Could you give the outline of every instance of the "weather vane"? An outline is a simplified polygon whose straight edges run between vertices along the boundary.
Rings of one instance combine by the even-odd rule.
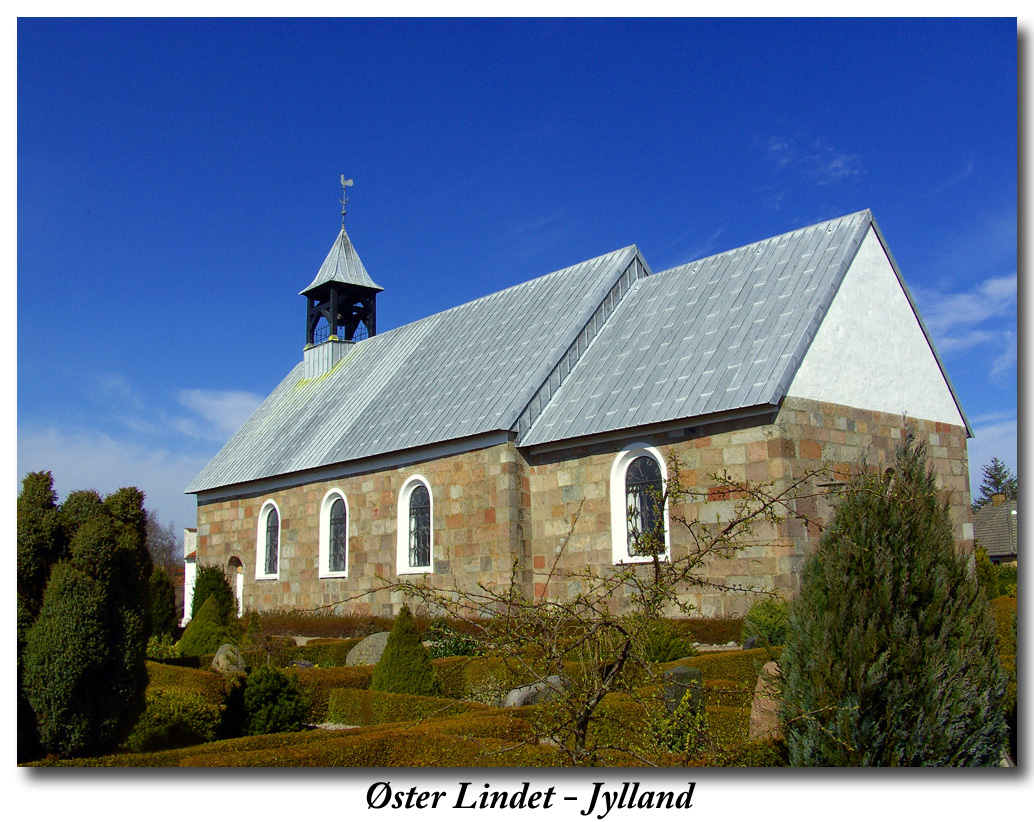
[[[341,199],[342,209],[341,215],[342,217],[342,229],[344,229],[345,222],[346,208],[348,200],[347,193],[347,187],[353,186],[353,179],[346,179],[342,173],[341,178],[341,183],[343,194]]]

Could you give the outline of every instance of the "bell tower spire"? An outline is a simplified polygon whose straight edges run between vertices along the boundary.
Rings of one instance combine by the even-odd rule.
[[[313,281],[300,293],[307,298],[305,350],[307,364],[311,361],[326,361],[332,366],[350,345],[376,335],[376,294],[384,290],[373,281],[352,244],[344,226],[349,189],[354,182],[341,174],[342,226],[337,238]],[[315,353],[314,349],[334,349]]]

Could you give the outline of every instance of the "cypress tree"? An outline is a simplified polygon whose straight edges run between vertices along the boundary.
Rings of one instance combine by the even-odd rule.
[[[209,597],[215,597],[216,605],[220,620],[223,625],[229,625],[237,612],[235,595],[222,569],[215,565],[202,565],[197,568],[191,606],[191,618],[195,618]]]
[[[440,686],[428,654],[421,642],[420,637],[408,606],[403,606],[396,617],[389,635],[382,657],[375,667],[371,684],[371,690],[394,693],[433,696],[440,696]]]
[[[1001,758],[1006,730],[1003,709],[1006,682],[995,651],[994,627],[986,603],[957,548],[946,502],[941,501],[933,472],[926,469],[926,447],[909,431],[898,451],[895,470],[884,474],[862,471],[842,497],[815,553],[805,562],[801,591],[791,609],[789,637],[781,665],[785,676],[783,716],[791,765],[996,765]]]

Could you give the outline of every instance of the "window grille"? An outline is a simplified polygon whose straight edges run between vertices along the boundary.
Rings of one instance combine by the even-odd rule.
[[[329,572],[342,572],[346,570],[347,520],[346,508],[343,500],[339,496],[334,502],[331,508],[330,517],[329,550]]]
[[[279,539],[279,519],[278,514],[275,508],[271,508],[267,514],[266,525],[266,542],[265,573],[271,575],[277,575]]]
[[[634,556],[647,556],[651,554],[647,542],[642,536],[657,533],[656,529],[661,519],[663,484],[660,467],[652,457],[641,456],[633,460],[626,473],[626,502],[628,514],[628,537],[629,555]]]
[[[412,492],[409,499],[409,567],[426,567],[430,565],[430,497],[427,488],[419,484]]]

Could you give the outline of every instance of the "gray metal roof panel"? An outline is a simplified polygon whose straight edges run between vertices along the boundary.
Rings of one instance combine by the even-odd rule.
[[[553,273],[356,343],[328,374],[315,379],[304,380],[304,367],[299,364],[260,406],[186,490],[192,493],[498,430],[512,430],[520,412],[638,252],[631,246]]]
[[[360,286],[380,291],[384,290],[372,280],[350,240],[343,226],[341,231],[313,281],[299,294],[304,294],[319,286],[331,281]]]
[[[818,325],[872,217],[864,211],[671,269],[638,282],[519,445],[533,445],[759,405],[769,405],[781,400],[780,388],[788,373],[794,373]]]

